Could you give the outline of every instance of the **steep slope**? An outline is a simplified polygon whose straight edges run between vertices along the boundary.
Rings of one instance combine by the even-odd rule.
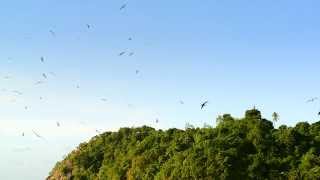
[[[101,180],[108,179],[205,179],[293,179],[301,178],[312,179],[320,178],[320,122],[311,125],[305,122],[299,123],[293,128],[282,126],[278,129],[274,129],[272,122],[262,118],[258,110],[253,109],[246,112],[245,117],[241,119],[236,119],[227,114],[218,118],[218,125],[215,129],[211,127],[197,128],[188,127],[186,130],[170,129],[166,131],[158,130],[149,127],[133,128],[123,128],[116,132],[107,132],[93,138],[90,142],[81,144],[77,149],[70,153],[66,159],[56,164],[47,180],[78,179],[85,180],[97,179]]]

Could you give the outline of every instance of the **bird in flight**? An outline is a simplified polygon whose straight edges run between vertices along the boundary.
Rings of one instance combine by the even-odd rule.
[[[126,8],[127,4],[123,4],[120,8],[120,10],[122,10]]]
[[[141,72],[138,70],[136,70],[135,73],[138,74]]]
[[[23,138],[25,135],[24,131],[22,134]]]
[[[55,33],[53,30],[51,30],[49,31],[51,35],[55,37],[56,34]]]
[[[185,101],[180,100],[180,102],[179,100],[180,104],[182,104],[183,106],[184,102]]]
[[[43,56],[41,58],[40,56],[40,60],[43,64],[45,60]]]
[[[203,108],[206,107],[208,103],[208,101],[206,101],[201,104],[201,109],[205,109]]]
[[[157,123],[159,123],[159,119],[157,117],[156,122]]]
[[[108,100],[105,98],[101,98],[101,102],[102,101],[106,102]]]
[[[32,131],[36,137],[40,138],[44,138],[43,137],[33,130]]]
[[[120,51],[119,56],[123,56],[126,52],[124,51],[122,52],[121,53]]]
[[[47,79],[47,75],[44,73],[41,75],[46,79]]]
[[[130,55],[128,56],[133,56],[134,54],[134,52],[132,52],[128,54]]]
[[[308,103],[314,102],[314,101],[318,100],[318,97],[314,97],[306,101]]]
[[[91,25],[90,24],[86,24],[87,28],[90,29],[91,27]]]

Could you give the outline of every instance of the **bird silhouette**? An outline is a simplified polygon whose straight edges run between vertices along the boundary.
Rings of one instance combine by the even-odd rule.
[[[123,4],[120,8],[120,10],[122,10],[126,8],[127,4]]]
[[[44,57],[40,57],[40,60],[43,64],[45,61]]]
[[[102,101],[106,102],[108,100],[105,98],[101,98],[101,102]]]
[[[43,78],[47,79],[47,75],[44,73],[42,74]]]
[[[43,137],[33,130],[32,129],[33,134],[37,137],[42,139]]]
[[[52,30],[49,31],[51,35],[55,37],[56,35],[56,33]]]
[[[123,56],[126,52],[124,51],[122,52],[121,53],[120,51],[119,56]]]
[[[201,104],[201,109],[205,109],[203,108],[206,107],[208,103],[208,101],[206,101]]]
[[[318,100],[318,97],[314,97],[306,101],[308,103],[314,102],[314,101]]]

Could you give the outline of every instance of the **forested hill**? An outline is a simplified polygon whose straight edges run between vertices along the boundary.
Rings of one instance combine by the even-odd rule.
[[[246,112],[244,118],[238,120],[227,114],[217,118],[218,124],[215,128],[209,127],[199,128],[187,127],[186,130],[172,129],[164,131],[148,127],[134,128],[123,128],[116,132],[107,132],[95,137],[88,143],[80,144],[78,148],[69,154],[65,160],[56,164],[49,176],[48,180],[71,179],[91,180],[128,179],[136,180],[163,179],[247,179],[320,179],[320,122],[309,124],[305,122],[298,123],[295,127],[282,126],[275,130],[272,122],[262,118],[258,110],[253,109]]]

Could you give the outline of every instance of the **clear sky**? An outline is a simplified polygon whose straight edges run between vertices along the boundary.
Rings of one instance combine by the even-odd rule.
[[[206,0],[201,1],[191,0],[129,0],[125,1],[117,0],[12,0],[1,2],[0,9],[0,91],[0,170],[0,179],[16,180],[27,179],[37,180],[44,179],[56,162],[77,145],[95,135],[97,131],[116,130],[121,127],[148,125],[156,128],[185,127],[186,121],[199,127],[206,123],[215,126],[215,119],[219,114],[228,113],[240,118],[246,110],[255,106],[262,111],[264,117],[270,118],[273,111],[279,112],[281,118],[279,124],[295,125],[298,121],[314,122],[318,120],[317,113],[320,109],[319,102],[305,103],[307,99],[320,95],[319,71],[320,63],[320,44],[319,1],[304,1],[282,0],[255,1],[249,0],[236,1]],[[201,112],[200,103],[206,100],[210,101],[207,108]],[[39,133],[44,139],[36,138],[32,131]],[[125,2],[128,6],[121,11],[119,9]],[[36,85],[36,81],[46,81],[42,84]],[[43,64],[40,60],[41,56],[46,60]],[[43,72],[47,75],[47,80],[42,76]],[[117,56],[125,50],[125,55]],[[62,126],[56,126],[57,120]],[[21,95],[13,91],[20,91]],[[135,55],[129,56],[132,51]]]

